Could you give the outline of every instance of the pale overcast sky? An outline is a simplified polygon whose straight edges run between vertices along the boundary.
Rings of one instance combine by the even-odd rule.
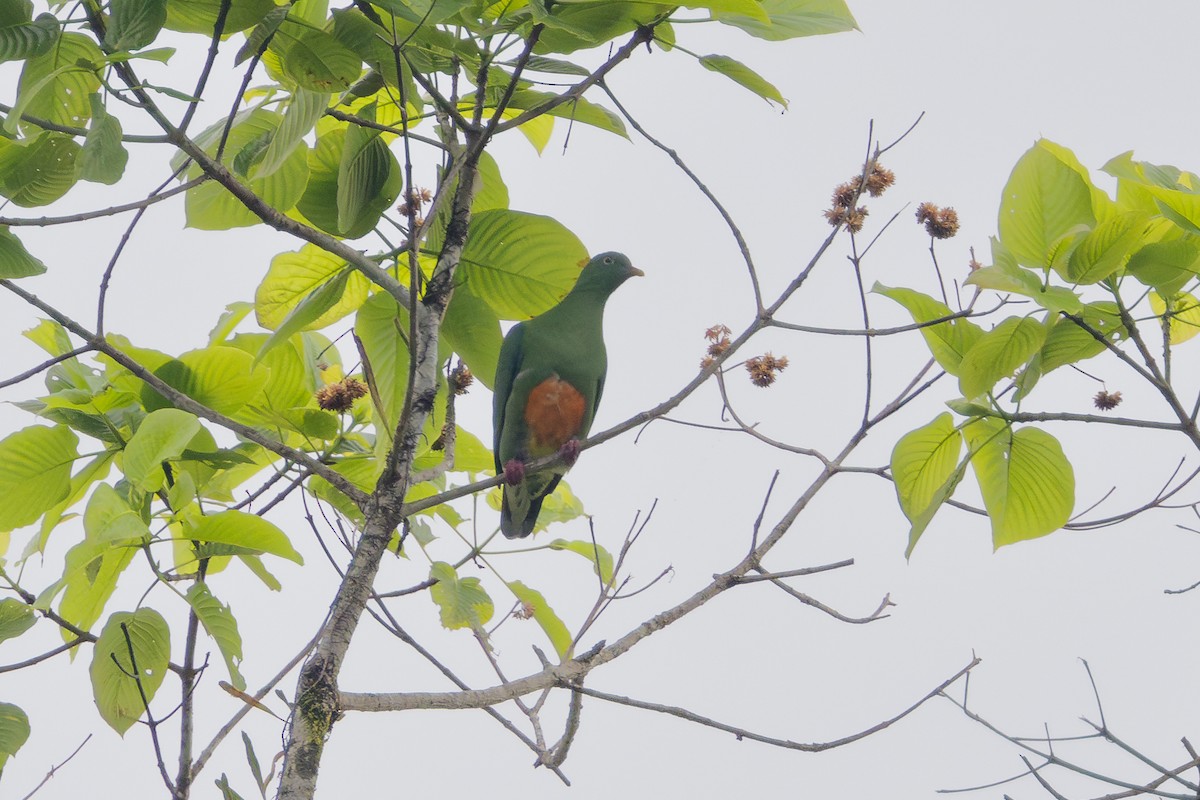
[[[892,617],[861,627],[839,623],[765,585],[738,588],[591,676],[594,688],[677,706],[773,736],[809,743],[843,737],[898,712],[979,655],[969,697],[974,710],[1017,735],[1081,734],[1096,711],[1080,657],[1090,661],[1114,732],[1170,767],[1188,760],[1179,737],[1197,736],[1195,613],[1200,593],[1166,597],[1163,591],[1200,580],[1200,539],[1182,530],[1190,512],[1158,512],[1116,529],[1060,534],[993,552],[985,520],[958,512],[939,514],[908,564],[903,557],[907,528],[889,483],[868,476],[839,478],[802,517],[768,564],[777,571],[854,557],[857,566],[796,582],[797,587],[850,615],[866,615],[890,592]],[[851,0],[862,32],[770,44],[718,26],[678,25],[679,42],[694,52],[733,55],[771,79],[791,103],[785,114],[679,53],[641,52],[609,82],[631,113],[682,156],[729,208],[753,248],[769,297],[797,273],[829,230],[822,217],[833,187],[859,170],[872,118],[877,138],[890,142],[924,112],[922,124],[884,162],[898,176],[894,189],[871,205],[866,234],[902,213],[865,265],[866,279],[935,292],[926,236],[911,217],[917,202],[956,207],[963,230],[937,250],[944,274],[963,278],[971,245],[985,261],[1002,187],[1016,159],[1040,136],[1069,147],[1093,170],[1130,148],[1142,159],[1200,170],[1191,86],[1200,7],[1190,2],[1007,2]],[[816,756],[775,749],[666,717],[589,700],[566,771],[573,789],[531,764],[529,751],[480,711],[351,715],[336,726],[322,769],[321,797],[404,797],[423,794],[512,798],[717,797],[762,794],[842,800],[931,797],[936,790],[988,783],[1022,771],[1016,751],[938,699],[879,736]],[[515,132],[496,146],[514,208],[553,215],[577,233],[592,252],[621,249],[648,273],[613,296],[607,317],[610,371],[597,431],[663,400],[694,375],[708,325],[744,328],[754,312],[736,247],[713,210],[659,150],[576,126],[563,153],[564,126],[541,157]],[[614,637],[690,594],[742,556],[771,473],[782,472],[765,520],[771,524],[814,475],[814,465],[741,436],[659,423],[584,454],[569,481],[594,516],[600,542],[615,550],[635,513],[659,505],[629,567],[638,581],[673,565],[672,579],[612,609],[585,642]],[[181,201],[151,211],[116,273],[108,325],[140,344],[174,352],[200,346],[225,303],[249,299],[271,255],[296,244],[262,228],[212,234],[184,230]],[[0,678],[0,699],[22,704],[35,727],[29,743],[5,770],[4,796],[21,796],[88,734],[95,737],[36,797],[163,796],[144,728],[118,739],[93,710],[85,653]],[[732,378],[738,410],[770,436],[830,451],[854,428],[861,401],[861,344],[778,333],[748,348],[788,355],[790,368],[766,392]],[[258,687],[312,635],[334,591],[334,577],[296,513],[288,531],[309,565],[277,567],[286,591],[272,596],[244,572],[218,576],[215,586],[239,616],[249,685]],[[1171,436],[1055,428],[1077,469],[1079,511],[1117,487],[1102,509],[1113,513],[1143,503],[1189,451]],[[20,234],[51,272],[24,284],[67,312],[94,319],[95,285],[126,219]],[[446,690],[449,686],[406,647],[364,623],[341,681],[346,690]],[[855,328],[859,321],[845,241],[839,240],[786,316],[793,321]],[[570,625],[592,602],[587,565],[566,553],[506,560],[507,571],[543,591]],[[417,594],[395,607],[404,624],[477,686],[495,682],[468,633],[441,631],[428,596]],[[902,433],[931,419],[955,391],[948,383],[868,441],[853,463],[878,466]],[[60,206],[71,211],[135,199],[164,177],[165,148],[138,166],[145,173],[118,189],[86,185]],[[13,337],[37,318],[12,296],[0,296],[4,376],[37,362],[38,351]],[[880,347],[876,379],[880,396],[898,390],[927,357],[916,337]],[[254,793],[237,737],[229,739],[198,782],[197,798],[217,796],[211,782],[225,770],[245,798]],[[511,675],[535,671],[538,631],[509,622],[495,642]],[[1085,412],[1098,386],[1077,373],[1048,379],[1043,406]],[[1163,415],[1152,396],[1127,373],[1107,364],[1095,371],[1127,399],[1129,414]],[[1093,743],[1070,752],[1078,761],[1139,781],[1152,776],[1128,757]],[[487,438],[491,396],[480,386],[464,399],[459,422]],[[717,389],[706,386],[676,417],[720,425]],[[201,744],[237,707],[237,701],[215,695],[199,712]],[[426,563],[386,563],[379,588],[407,586],[425,577]],[[264,762],[277,750],[279,725],[254,713],[248,727]],[[968,796],[1046,796],[1029,781]],[[146,585],[129,579],[109,608],[133,607]],[[879,325],[907,320],[878,296],[872,310]],[[587,524],[580,520],[550,530],[554,537],[587,538]],[[2,407],[5,430],[33,423],[22,411]],[[1195,367],[1194,344],[1180,350],[1179,375]],[[17,401],[39,391],[30,381],[0,397]],[[27,572],[38,589],[58,576],[34,567]],[[225,84],[207,117],[216,118],[233,88]],[[47,624],[36,642],[44,651],[59,641]],[[0,663],[34,654],[5,644]],[[70,544],[67,530],[56,534],[55,557]],[[15,71],[0,72],[8,103]],[[480,528],[497,524],[481,500]]]

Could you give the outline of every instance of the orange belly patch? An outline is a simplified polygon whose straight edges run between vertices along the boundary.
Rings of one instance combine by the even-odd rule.
[[[543,455],[555,452],[571,439],[579,434],[583,422],[585,407],[585,397],[573,386],[553,375],[539,384],[531,391],[525,408],[524,419],[530,433],[529,449],[531,455]]]

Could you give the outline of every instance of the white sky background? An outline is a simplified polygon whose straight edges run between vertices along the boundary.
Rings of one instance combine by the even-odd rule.
[[[1016,159],[1041,135],[1071,148],[1093,170],[1125,149],[1150,162],[1200,168],[1189,95],[1200,8],[1189,2],[854,2],[862,32],[770,44],[718,26],[678,26],[679,42],[695,52],[731,54],[773,80],[792,105],[785,115],[679,52],[641,51],[610,83],[638,120],[679,153],[731,210],[754,250],[768,298],[799,270],[829,230],[821,216],[833,187],[860,169],[870,118],[886,143],[927,112],[918,129],[885,160],[898,184],[871,208],[864,237],[903,210],[865,266],[866,278],[935,292],[926,236],[911,214],[921,200],[957,208],[964,227],[937,251],[945,275],[964,277],[969,245],[986,261],[1002,187]],[[986,521],[954,511],[938,515],[908,564],[903,556],[907,529],[889,483],[846,475],[819,497],[767,564],[777,571],[853,557],[857,566],[794,583],[851,616],[867,614],[887,592],[897,604],[889,620],[844,626],[764,585],[735,589],[592,675],[589,686],[674,705],[767,734],[803,742],[836,739],[893,715],[979,654],[984,660],[970,683],[974,710],[1017,734],[1084,734],[1078,715],[1096,715],[1081,657],[1091,662],[1114,731],[1170,767],[1187,760],[1178,737],[1196,734],[1194,611],[1200,595],[1166,596],[1161,592],[1200,579],[1197,536],[1175,529],[1191,512],[1159,512],[1114,530],[1059,534],[992,553]],[[927,798],[937,789],[989,782],[1021,771],[1016,752],[939,699],[881,735],[817,756],[778,750],[670,718],[589,700],[566,771],[576,785],[569,792],[548,772],[530,769],[531,753],[480,711],[349,716],[336,727],[322,769],[321,796],[398,797],[430,792],[522,798],[692,796],[764,793],[826,798]],[[648,275],[617,292],[608,311],[609,376],[598,431],[660,402],[695,374],[709,324],[744,328],[753,312],[742,263],[717,214],[658,150],[577,126],[563,155],[564,125],[541,158],[514,132],[495,147],[516,209],[551,214],[579,234],[590,250],[623,249]],[[656,423],[635,443],[631,434],[584,455],[569,480],[594,516],[600,541],[615,551],[634,513],[659,506],[629,565],[637,581],[674,566],[673,579],[612,609],[586,643],[614,637],[687,596],[741,557],[772,471],[782,473],[766,518],[770,525],[806,486],[814,464],[743,437]],[[250,299],[271,255],[297,244],[262,228],[208,234],[183,229],[182,201],[162,204],[149,213],[117,270],[108,315],[110,329],[170,353],[199,346],[226,302]],[[84,787],[104,796],[163,796],[145,729],[135,726],[122,741],[101,722],[91,703],[87,653],[0,678],[0,699],[22,704],[33,720],[34,736],[6,770],[4,796],[20,797],[88,734],[94,738],[37,798],[75,798]],[[793,363],[769,391],[751,387],[738,370],[730,380],[740,412],[772,436],[833,453],[856,423],[861,401],[861,342],[777,334],[751,344],[746,356],[770,349]],[[332,573],[297,515],[284,521],[308,566],[275,565],[286,590],[272,596],[243,570],[216,575],[213,590],[239,614],[250,687],[258,687],[311,636],[335,589]],[[1054,427],[1077,468],[1079,510],[1118,487],[1100,511],[1113,514],[1145,501],[1188,450],[1170,436]],[[20,234],[51,272],[22,284],[90,325],[99,276],[128,217]],[[365,622],[341,680],[346,690],[446,690],[450,686],[407,649]],[[585,562],[567,553],[495,560],[503,574],[541,589],[571,626],[590,605],[593,580]],[[807,323],[857,327],[860,321],[843,239],[783,317]],[[426,594],[395,604],[400,621],[475,686],[495,683],[469,634],[441,631]],[[127,187],[79,186],[52,214],[131,201],[164,177],[165,147]],[[947,381],[920,406],[874,435],[852,463],[881,465],[898,435],[931,419],[956,391]],[[4,376],[38,362],[39,352],[15,335],[37,319],[16,297],[0,296]],[[916,337],[879,346],[876,396],[890,397],[927,356]],[[1086,412],[1098,384],[1064,369],[1034,395],[1039,407]],[[538,669],[528,644],[543,642],[533,623],[509,622],[495,641],[510,676]],[[1127,397],[1121,413],[1163,418],[1163,407],[1124,370],[1094,362],[1088,367]],[[216,796],[211,782],[225,770],[245,797],[254,793],[236,736],[201,776],[196,797]],[[1078,759],[1137,782],[1150,774],[1114,750],[1091,746]],[[460,406],[460,423],[487,438],[491,396],[480,386]],[[18,660],[58,644],[46,623],[19,643],[0,647],[0,663]],[[201,746],[238,705],[216,691],[199,711]],[[405,587],[426,577],[420,556],[384,566],[379,588]],[[718,424],[716,387],[705,387],[676,416]],[[277,748],[278,724],[254,713],[249,728],[264,762]],[[227,109],[235,73],[221,69],[204,125]],[[110,610],[132,607],[146,587],[126,578]],[[900,309],[875,296],[874,324],[904,323]],[[3,406],[3,430],[32,425],[32,417]],[[550,537],[587,538],[583,520],[551,529]],[[37,590],[58,576],[32,566],[27,575]],[[1046,796],[1028,781],[1005,790],[1021,798]],[[33,380],[1,396],[16,401],[40,391]],[[65,528],[52,539],[53,564],[71,543]],[[1195,368],[1194,344],[1181,350],[1178,375]],[[154,593],[149,603],[180,620],[167,595]],[[225,677],[214,648],[210,683]],[[16,72],[0,72],[7,103]],[[485,507],[480,529],[497,524]]]

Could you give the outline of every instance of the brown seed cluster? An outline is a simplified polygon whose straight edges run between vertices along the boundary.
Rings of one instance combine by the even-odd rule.
[[[1121,392],[1109,392],[1106,390],[1102,390],[1094,396],[1093,401],[1096,408],[1103,411],[1110,411],[1117,407],[1122,401],[1122,396]]]
[[[775,380],[778,373],[783,371],[788,365],[788,359],[784,356],[775,357],[772,353],[768,352],[761,356],[750,358],[744,363],[754,385],[761,387],[770,386]]]
[[[916,214],[917,223],[923,223],[930,236],[937,239],[945,239],[952,238],[959,231],[959,220],[956,212],[952,207],[940,208],[928,201],[919,205]]]
[[[858,233],[861,229],[869,212],[865,206],[855,207],[855,203],[864,191],[872,197],[878,197],[895,182],[895,177],[893,172],[876,163],[872,163],[866,177],[857,176],[851,180],[836,187],[831,198],[832,207],[824,212],[826,218],[832,226],[844,225],[851,233]]]
[[[345,378],[341,381],[324,386],[316,394],[316,398],[321,409],[343,413],[350,410],[355,400],[365,395],[369,389],[364,383],[354,378]]]
[[[455,368],[450,374],[448,380],[449,386],[453,394],[460,396],[466,394],[469,388],[474,383],[474,376],[466,365],[460,359]]]
[[[512,616],[518,619],[527,620],[533,618],[536,610],[532,604],[528,602],[524,602],[516,609],[512,612]]]
[[[712,365],[717,357],[724,353],[729,347],[731,343],[730,338],[731,330],[723,324],[713,326],[706,330],[704,336],[709,342],[707,349],[707,355],[701,360],[701,368],[705,369]]]

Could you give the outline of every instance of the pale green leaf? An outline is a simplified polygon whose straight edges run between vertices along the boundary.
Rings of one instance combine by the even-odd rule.
[[[490,620],[494,612],[493,602],[482,586],[478,578],[460,578],[453,566],[444,562],[436,562],[431,566],[430,578],[437,581],[430,589],[431,598],[439,608],[441,624],[450,630],[464,628],[479,629]]]
[[[1047,141],[1039,140],[1018,161],[1003,191],[998,225],[1000,239],[1022,265],[1041,269],[1050,265],[1052,246],[1080,226],[1090,229],[1096,221],[1092,200],[1090,183],[1075,169],[1063,161]]]
[[[1064,270],[1059,271],[1064,279],[1077,284],[1091,284],[1104,280],[1123,269],[1134,252],[1145,244],[1149,220],[1135,211],[1111,216],[1099,224],[1084,237],[1073,251]]]
[[[173,408],[163,408],[148,414],[126,446],[123,457],[123,470],[127,479],[136,488],[145,492],[157,491],[163,484],[165,478],[162,468],[162,462],[178,458],[191,440],[201,429],[200,421],[192,414]]]
[[[971,461],[992,526],[993,544],[995,548],[1048,534],[1062,527],[1068,520],[1074,505],[1074,473],[1057,440],[1045,431],[1030,427],[1015,430],[999,420],[988,419],[971,422],[965,430],[973,455]]]
[[[1150,292],[1149,301],[1154,314],[1159,317],[1166,316],[1169,320],[1169,340],[1172,345],[1183,343],[1200,333],[1200,300],[1191,294],[1185,292],[1174,295],[1168,303],[1156,292]]]
[[[255,311],[258,324],[269,330],[277,329],[304,300],[346,269],[346,262],[310,243],[297,252],[285,252],[274,257],[266,275],[255,292]],[[359,308],[367,298],[370,282],[355,270],[349,276],[339,301],[306,325],[309,330],[327,326]]]
[[[88,540],[98,543],[115,544],[149,539],[151,533],[142,518],[112,486],[102,483],[96,487],[88,501],[83,518],[84,529]]]
[[[236,621],[229,606],[221,603],[204,583],[196,582],[187,591],[186,598],[206,631],[216,643],[226,663],[231,683],[239,690],[245,690],[246,683],[239,669],[242,658],[242,642]]]
[[[31,426],[11,434],[0,442],[0,531],[8,531],[34,522],[44,513],[65,498],[70,490],[71,466],[78,456],[76,435],[64,426]]]
[[[760,6],[768,21],[764,21],[757,14],[731,13],[714,10],[713,16],[717,21],[737,27],[758,38],[776,41],[808,36],[829,34],[857,30],[857,24],[844,0],[762,0]]]
[[[298,86],[316,92],[339,92],[349,88],[362,72],[362,60],[360,56],[345,46],[331,34],[323,30],[286,24],[278,28],[269,48],[279,54],[284,76]]]
[[[217,19],[221,9],[223,0],[167,0],[167,21],[165,26],[169,29],[182,32],[203,34],[211,37]],[[246,29],[256,24],[275,8],[274,0],[231,0],[225,22],[224,33],[229,34]]]
[[[394,166],[394,159],[382,138],[379,130],[353,124],[346,132],[337,181],[338,230],[349,230],[362,218],[364,211],[386,186]]]
[[[401,190],[403,176],[395,157],[387,149],[388,175],[384,185],[360,207],[359,214],[344,227],[339,224],[340,214],[338,199],[344,190],[341,189],[341,170],[347,137],[347,128],[339,127],[324,132],[318,138],[316,147],[309,151],[308,162],[310,177],[304,193],[297,205],[297,210],[313,225],[329,233],[349,239],[359,238],[370,232],[377,224],[381,216],[395,201]]]
[[[942,369],[952,375],[959,375],[960,365],[964,356],[984,332],[979,326],[964,317],[923,326],[920,331],[934,358]],[[903,288],[891,288],[876,282],[872,291],[894,300],[907,310],[915,322],[924,324],[949,317],[952,313],[945,304],[914,290]]]
[[[960,388],[965,398],[973,399],[987,392],[1003,377],[1011,375],[1040,349],[1047,335],[1047,328],[1043,323],[1031,318],[1009,318],[979,337],[963,357],[959,368]]]
[[[350,278],[359,273],[348,267],[338,273],[301,300],[288,314],[266,341],[254,360],[256,364],[276,346],[287,341],[295,334],[311,326],[343,299]]]
[[[167,671],[170,654],[170,632],[165,619],[153,609],[143,607],[134,612],[117,612],[111,615],[95,644],[90,672],[94,698],[102,718],[115,730],[122,735],[146,713],[146,703],[152,701]]]
[[[289,101],[281,123],[271,140],[255,173],[255,177],[264,178],[281,168],[322,116],[329,104],[330,97],[329,93],[315,92],[299,87],[293,94]]]
[[[573,552],[582,556],[592,562],[593,568],[603,584],[608,585],[612,582],[614,563],[612,555],[605,548],[591,541],[555,539],[547,545],[553,550],[559,550]]]
[[[719,55],[706,55],[699,59],[702,66],[710,70],[726,76],[761,97],[787,108],[788,104],[776,87],[744,64],[727,56]]]
[[[955,425],[951,414],[947,412],[939,415],[930,423],[906,434],[897,443],[892,451],[890,464],[896,490],[902,511],[911,522],[928,513],[941,488],[955,472],[962,446],[962,436]],[[910,538],[909,553],[916,541]]]
[[[32,608],[24,602],[13,598],[0,599],[0,642],[17,637],[33,627],[37,620]]]
[[[227,510],[205,517],[186,533],[187,538],[197,541],[231,545],[244,548],[255,553],[270,554],[301,564],[304,560],[292,546],[285,533],[272,523],[256,515],[236,510]]]
[[[558,617],[540,592],[530,588],[520,581],[507,582],[508,587],[530,613],[547,636],[560,659],[568,658],[572,643],[572,637],[562,620]]]

